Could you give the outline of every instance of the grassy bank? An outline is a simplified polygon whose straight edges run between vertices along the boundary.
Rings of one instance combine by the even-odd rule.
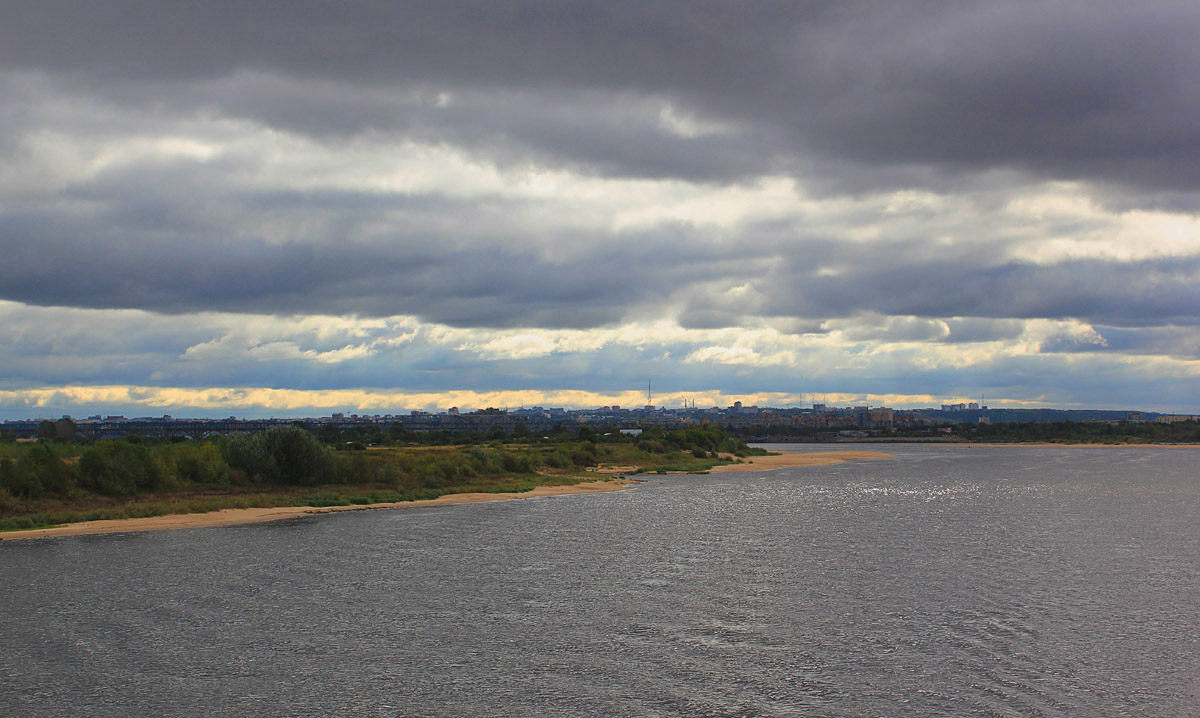
[[[155,442],[135,438],[80,444],[41,441],[35,444],[0,443],[0,531],[37,528],[84,521],[205,512],[231,508],[360,505],[432,499],[445,494],[523,492],[538,486],[572,484],[594,480],[605,470],[628,473],[708,470],[731,459],[718,456],[765,454],[711,426],[675,431],[650,430],[635,438],[614,432],[604,436],[587,428],[553,437],[494,437],[486,443],[439,446],[390,445],[367,447],[331,436],[327,442],[301,427],[281,427],[257,434],[220,437],[200,442]]]

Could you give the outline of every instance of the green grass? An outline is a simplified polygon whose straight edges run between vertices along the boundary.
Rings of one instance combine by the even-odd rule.
[[[44,528],[87,521],[152,517],[171,514],[204,513],[226,509],[259,508],[287,506],[305,506],[322,507],[362,505],[430,500],[446,494],[465,493],[516,493],[529,491],[537,486],[571,484],[592,480],[597,477],[536,476],[516,478],[501,477],[492,481],[478,481],[436,489],[400,490],[358,486],[327,486],[301,492],[294,489],[287,490],[161,500],[137,500],[115,505],[41,511],[0,518],[0,532]]]
[[[286,449],[272,460],[266,453],[273,444],[239,439],[177,444],[138,441],[136,447],[98,442],[87,446],[50,442],[51,457],[47,459],[45,446],[0,441],[0,532],[95,520],[134,518],[229,509],[289,506],[348,506],[423,500],[454,493],[518,493],[543,485],[573,484],[605,478],[591,471],[598,466],[622,466],[634,472],[701,472],[731,461],[717,458],[716,451],[744,456],[764,452],[713,428],[695,428],[674,432],[650,429],[642,439],[586,439],[583,432],[550,442],[502,443],[498,441],[450,446],[391,447],[347,452],[312,446],[313,439],[302,436],[299,450]],[[129,458],[145,458],[147,480],[112,484],[130,473]],[[309,454],[313,455],[304,470],[261,470],[255,467],[281,467]],[[229,446],[244,444],[240,463]]]

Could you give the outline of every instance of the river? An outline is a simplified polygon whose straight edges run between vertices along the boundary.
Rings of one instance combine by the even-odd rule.
[[[770,716],[1200,716],[1200,449],[1007,447],[881,445],[857,447],[894,452],[893,459],[747,473],[652,477],[628,492],[329,515],[247,526],[0,542],[0,716],[690,716],[735,717]]]

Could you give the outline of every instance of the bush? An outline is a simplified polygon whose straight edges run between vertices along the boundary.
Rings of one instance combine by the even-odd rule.
[[[536,466],[532,457],[525,453],[516,453],[508,452],[503,455],[502,462],[503,470],[512,473],[531,474],[536,472]]]
[[[231,482],[230,468],[221,455],[219,447],[211,442],[202,444],[182,444],[172,450],[171,461],[174,467],[174,475],[180,481],[192,484],[202,484],[226,486]]]
[[[16,499],[7,489],[0,487],[0,515],[7,513],[14,512],[20,507],[20,503]]]
[[[15,462],[8,458],[0,459],[0,491],[15,497],[26,499],[34,499],[42,497],[43,491],[40,483],[22,457],[21,461]]]
[[[544,463],[549,467],[562,469],[567,468],[572,465],[571,459],[565,451],[561,448],[556,449],[547,453],[544,458]]]
[[[324,478],[330,478],[333,473],[333,460],[314,435],[301,427],[290,425],[274,427],[264,432],[253,434],[241,434],[230,437],[225,445],[225,458],[231,468],[242,471],[255,482],[278,483],[293,485],[311,485]]]
[[[129,496],[144,490],[154,490],[162,487],[165,479],[162,472],[145,446],[121,440],[95,443],[82,453],[79,462],[81,482],[85,487],[102,494],[118,496]]]

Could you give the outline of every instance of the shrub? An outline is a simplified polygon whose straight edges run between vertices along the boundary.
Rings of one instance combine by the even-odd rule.
[[[82,453],[79,462],[81,482],[85,487],[102,494],[122,496],[134,495],[142,490],[160,489],[164,482],[163,474],[144,445],[131,443],[124,440],[97,442]]]
[[[219,447],[211,442],[202,444],[182,444],[172,450],[171,458],[176,478],[182,482],[196,484],[229,485],[231,480],[230,469],[221,455]]]
[[[225,446],[225,457],[230,467],[242,471],[255,482],[278,483],[293,485],[311,485],[333,474],[333,463],[326,450],[310,432],[298,426],[290,425],[274,427],[264,432],[253,434],[241,434],[230,437]]]
[[[536,473],[536,468],[535,463],[531,456],[525,453],[519,453],[509,452],[504,454],[502,460],[503,470],[508,472],[525,474]]]
[[[8,458],[0,459],[0,492],[16,497],[27,499],[40,498],[43,492],[41,485],[33,473],[23,460],[19,462],[15,462]]]

